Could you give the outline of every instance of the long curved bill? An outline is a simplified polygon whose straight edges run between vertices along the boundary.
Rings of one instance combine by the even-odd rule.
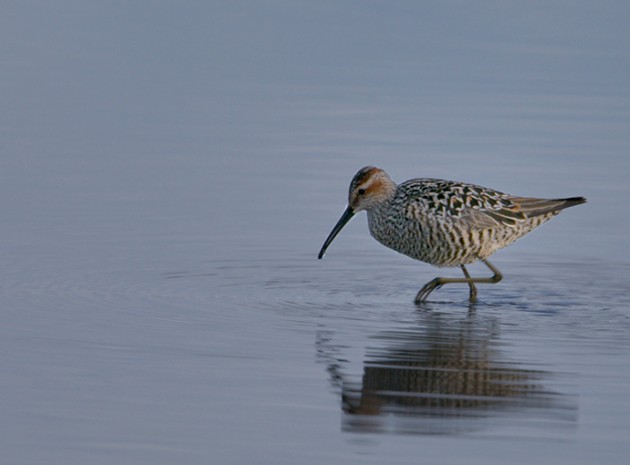
[[[318,255],[318,259],[321,259],[324,255],[327,249],[330,244],[349,220],[353,217],[355,213],[353,209],[349,206],[348,206],[337,223],[332,230],[323,245]]]

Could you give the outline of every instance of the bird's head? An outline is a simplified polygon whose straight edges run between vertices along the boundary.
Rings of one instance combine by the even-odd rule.
[[[371,166],[366,166],[357,172],[350,183],[348,198],[348,205],[341,217],[330,233],[319,253],[318,258],[322,259],[327,248],[336,236],[352,217],[358,212],[364,210],[369,210],[388,201],[394,194],[396,186],[386,172],[379,168]]]

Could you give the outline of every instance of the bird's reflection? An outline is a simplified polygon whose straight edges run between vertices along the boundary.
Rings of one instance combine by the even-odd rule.
[[[527,369],[524,362],[506,360],[501,346],[497,322],[490,318],[479,318],[473,310],[467,315],[447,315],[424,309],[418,316],[419,321],[405,328],[381,333],[371,338],[360,378],[344,372],[344,362],[339,349],[326,357],[331,381],[340,388],[344,418],[343,429],[351,431],[388,431],[433,434],[451,434],[495,428],[506,423],[511,427],[520,420],[531,425],[533,420],[544,421],[547,428],[553,422],[568,425],[575,420],[575,406],[570,397],[546,388],[547,381],[553,378],[553,373],[536,369]]]

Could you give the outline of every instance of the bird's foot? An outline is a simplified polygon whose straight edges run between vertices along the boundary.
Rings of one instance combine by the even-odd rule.
[[[415,303],[418,304],[425,302],[427,298],[432,291],[440,288],[445,283],[443,279],[438,277],[427,283],[426,283],[418,293],[415,299]]]

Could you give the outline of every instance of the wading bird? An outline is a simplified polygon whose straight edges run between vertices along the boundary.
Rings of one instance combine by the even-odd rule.
[[[503,275],[486,259],[493,253],[522,237],[566,208],[587,202],[585,198],[543,199],[514,196],[476,185],[437,179],[411,179],[397,186],[385,171],[368,165],[357,172],[350,183],[348,206],[322,246],[318,258],[322,258],[330,244],[348,221],[359,211],[367,211],[369,231],[374,238],[385,246],[410,257],[440,267],[461,267],[464,278],[451,278],[437,277],[424,285],[415,298],[416,303],[424,302],[432,291],[448,283],[468,283],[470,290],[470,301],[476,300],[477,294],[475,283],[498,283]],[[465,265],[481,260],[494,274],[490,277],[471,277]]]

